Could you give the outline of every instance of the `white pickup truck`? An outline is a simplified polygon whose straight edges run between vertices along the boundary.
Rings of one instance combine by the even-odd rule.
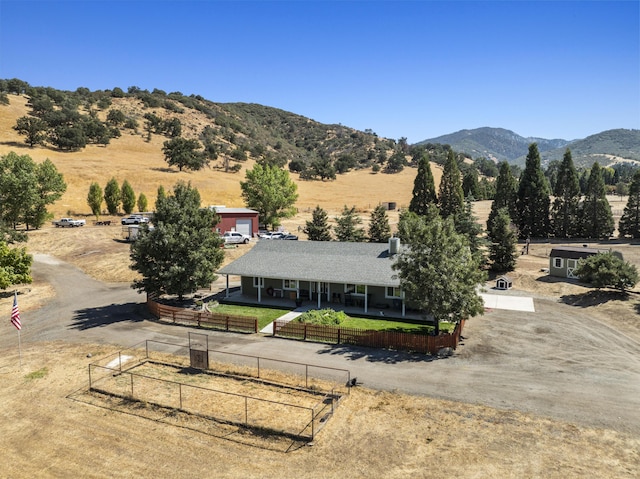
[[[87,221],[83,220],[77,220],[70,218],[61,218],[61,219],[51,222],[57,227],[81,227],[85,225]]]

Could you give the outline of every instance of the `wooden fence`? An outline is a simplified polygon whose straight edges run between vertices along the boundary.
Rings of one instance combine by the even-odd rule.
[[[398,350],[429,354],[436,354],[440,349],[449,347],[453,349],[457,348],[465,321],[460,321],[456,326],[453,333],[436,336],[387,331],[376,331],[320,325],[281,321],[275,320],[272,335],[281,337],[335,344],[348,344],[367,347]]]
[[[177,324],[196,325],[199,327],[204,327],[237,332],[258,333],[258,319],[254,317],[221,314],[174,307],[161,304],[148,297],[147,302],[148,310],[155,316],[161,320],[170,321]]]

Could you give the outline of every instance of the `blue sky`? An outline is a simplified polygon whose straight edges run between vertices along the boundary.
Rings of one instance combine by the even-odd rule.
[[[636,1],[384,1],[256,1],[60,1],[0,0],[0,78],[18,78],[34,85],[73,91],[80,86],[94,90],[135,87],[199,95],[216,102],[251,102],[276,107],[326,123],[338,123],[361,130],[369,129],[387,138],[407,137],[410,143],[461,130],[486,126],[506,128],[526,137],[577,139],[612,128],[640,128],[640,3]]]

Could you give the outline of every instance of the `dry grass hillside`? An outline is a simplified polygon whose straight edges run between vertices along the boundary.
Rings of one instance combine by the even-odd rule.
[[[159,184],[169,189],[179,180],[189,182],[200,191],[203,205],[224,205],[232,207],[244,207],[240,192],[240,181],[244,180],[246,168],[251,168],[253,164],[250,160],[243,164],[240,173],[226,173],[216,168],[209,168],[196,172],[182,172],[168,167],[161,150],[165,137],[153,134],[151,141],[147,142],[143,132],[134,135],[128,131],[105,147],[90,145],[78,152],[65,152],[43,147],[29,148],[13,128],[18,118],[27,114],[26,97],[9,95],[10,105],[0,107],[0,156],[12,151],[28,155],[38,163],[49,158],[64,176],[68,188],[63,198],[49,209],[55,216],[68,215],[91,215],[86,199],[90,184],[95,181],[103,187],[114,176],[120,184],[126,179],[130,182],[136,194],[143,192],[147,197],[152,208]],[[298,185],[299,198],[296,207],[303,212],[320,205],[332,214],[340,211],[344,205],[355,206],[362,212],[368,211],[381,202],[396,202],[398,206],[407,205],[410,199],[416,170],[409,168],[400,173],[391,175],[380,173],[374,174],[369,170],[354,171],[338,176],[334,182],[300,181],[295,173],[291,176]],[[207,119],[194,112],[181,119],[186,126],[185,137],[192,131],[200,131]],[[431,165],[437,183],[440,177],[440,168],[436,165]]]

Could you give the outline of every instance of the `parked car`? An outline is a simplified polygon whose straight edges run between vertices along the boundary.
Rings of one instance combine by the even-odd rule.
[[[62,218],[58,220],[51,222],[57,227],[81,227],[85,225],[87,221],[83,220],[76,220],[72,218]]]
[[[266,232],[268,233],[261,234],[260,237],[262,239],[282,239],[282,237],[288,235],[288,233],[282,232]]]
[[[222,236],[225,242],[229,244],[246,244],[250,242],[250,236],[242,233],[236,232],[225,232]]]
[[[149,222],[149,218],[146,217],[142,215],[130,215],[130,216],[123,218],[122,217],[121,223],[122,225],[126,225],[135,224],[135,225]]]
[[[290,240],[298,240],[298,236],[290,234],[285,234],[273,239]]]

